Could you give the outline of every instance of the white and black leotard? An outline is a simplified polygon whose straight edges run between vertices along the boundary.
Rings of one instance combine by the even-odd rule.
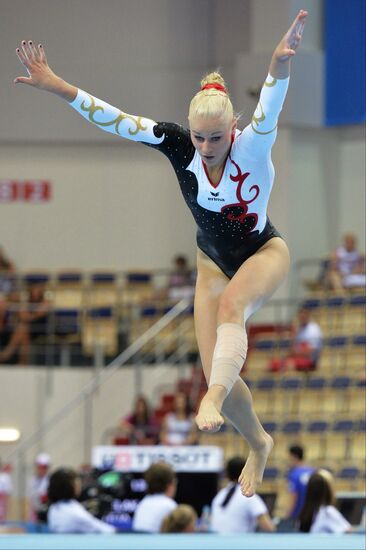
[[[170,161],[175,171],[183,196],[197,224],[197,246],[212,259],[230,279],[246,259],[252,255],[271,238],[280,235],[267,217],[267,206],[274,179],[274,170],[271,158],[271,149],[276,137],[278,116],[282,108],[288,86],[289,79],[277,80],[268,75],[262,89],[259,102],[251,122],[243,131],[237,130],[219,183],[215,185],[211,182],[205,166],[199,154],[192,144],[189,130],[173,123],[157,122],[141,117],[129,115],[81,90],[70,105],[87,119],[106,131],[146,144],[164,153]]]

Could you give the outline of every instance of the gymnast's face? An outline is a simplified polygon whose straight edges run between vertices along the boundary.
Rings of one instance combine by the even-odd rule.
[[[192,142],[205,164],[210,168],[221,167],[225,162],[231,146],[232,141],[236,128],[236,120],[227,120],[219,118],[196,117],[190,121],[190,133]]]

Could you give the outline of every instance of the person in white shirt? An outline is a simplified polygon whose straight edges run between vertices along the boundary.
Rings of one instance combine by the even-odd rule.
[[[49,482],[49,471],[51,464],[51,458],[49,454],[41,451],[36,457],[34,463],[34,472],[28,482],[29,516],[30,520],[36,522],[43,520],[43,515],[45,511],[47,503],[47,494]]]
[[[174,400],[174,408],[172,412],[166,414],[163,420],[160,435],[160,442],[165,445],[192,445],[198,443],[198,436],[192,413],[192,408],[187,394],[183,392],[176,392]]]
[[[106,534],[115,533],[115,528],[93,516],[76,500],[81,488],[80,480],[74,470],[65,468],[60,468],[51,475],[49,482],[48,493],[48,497],[50,504],[48,512],[48,524],[49,530],[53,533],[102,533]]]
[[[145,477],[148,487],[148,493],[140,502],[137,506],[134,514],[132,527],[133,531],[156,533],[160,531],[164,518],[177,507],[177,503],[173,500],[176,492],[176,477],[172,468],[169,464],[162,462],[158,462],[151,465],[145,473]]]
[[[261,498],[256,494],[251,497],[242,496],[238,479],[246,461],[240,457],[234,457],[228,461],[226,468],[226,474],[229,480],[228,485],[217,493],[212,502],[211,509],[211,531],[225,534],[236,533],[255,532],[258,528],[262,531],[266,531],[271,532],[276,530],[269,515],[267,507]]]
[[[342,245],[338,247],[332,252],[325,275],[325,282],[328,287],[341,293],[346,288],[357,286],[361,287],[366,285],[365,262],[365,257],[363,253],[359,252],[357,245],[357,237],[352,233],[346,233],[342,239]]]
[[[269,365],[269,369],[275,372],[281,370],[294,370],[306,372],[315,370],[318,363],[323,345],[323,335],[320,326],[316,322],[311,319],[311,310],[305,307],[301,307],[297,314],[297,326],[294,332],[292,344],[287,356],[283,359],[272,359]]]
[[[309,480],[304,505],[299,517],[299,530],[303,532],[318,533],[334,533],[338,534],[352,532],[352,526],[338,510],[335,506],[335,498],[333,486],[333,478],[329,471],[321,469],[313,473]]]
[[[9,499],[13,491],[12,479],[9,471],[9,467],[3,466],[0,458],[0,522],[6,522],[7,520],[8,511],[9,503]]]

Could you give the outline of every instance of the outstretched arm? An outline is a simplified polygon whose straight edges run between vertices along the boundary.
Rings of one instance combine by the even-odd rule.
[[[28,72],[28,77],[18,76],[13,82],[25,84],[53,93],[68,101],[73,108],[81,114],[84,118],[93,123],[103,130],[131,140],[157,145],[163,141],[164,137],[156,137],[154,133],[155,121],[139,116],[129,115],[103,101],[96,98],[89,94],[66,82],[55,74],[49,66],[43,46],[39,44],[36,48],[32,41],[22,41],[21,47],[16,50],[18,57]]]
[[[301,9],[292,24],[275,49],[270,63],[269,72],[271,76],[277,79],[284,79],[288,77],[290,73],[290,66],[291,58],[296,54],[296,50],[299,45],[300,44],[308,12]]]
[[[259,100],[250,125],[245,128],[242,135],[244,140],[247,151],[251,150],[253,156],[258,156],[266,155],[271,148],[276,138],[278,117],[279,117],[286,95],[289,81],[290,63],[291,57],[294,56],[301,39],[307,15],[307,11],[301,10],[287,32],[274,50],[269,68],[269,73],[262,88]]]

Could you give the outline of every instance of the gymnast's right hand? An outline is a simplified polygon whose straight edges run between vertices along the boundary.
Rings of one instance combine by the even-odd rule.
[[[21,47],[16,49],[17,56],[28,72],[29,77],[21,76],[15,78],[14,83],[21,83],[30,85],[34,87],[48,91],[54,92],[60,79],[55,74],[48,65],[47,59],[42,45],[40,44],[36,47],[31,40],[27,42],[23,40],[21,44]]]
[[[67,83],[55,74],[51,69],[48,64],[45,52],[43,46],[40,44],[36,47],[31,40],[27,42],[23,40],[20,48],[16,49],[17,56],[28,72],[29,77],[21,76],[14,79],[14,83],[18,83],[27,84],[36,88],[48,91],[56,94],[70,102],[74,100],[77,94],[77,88]]]

